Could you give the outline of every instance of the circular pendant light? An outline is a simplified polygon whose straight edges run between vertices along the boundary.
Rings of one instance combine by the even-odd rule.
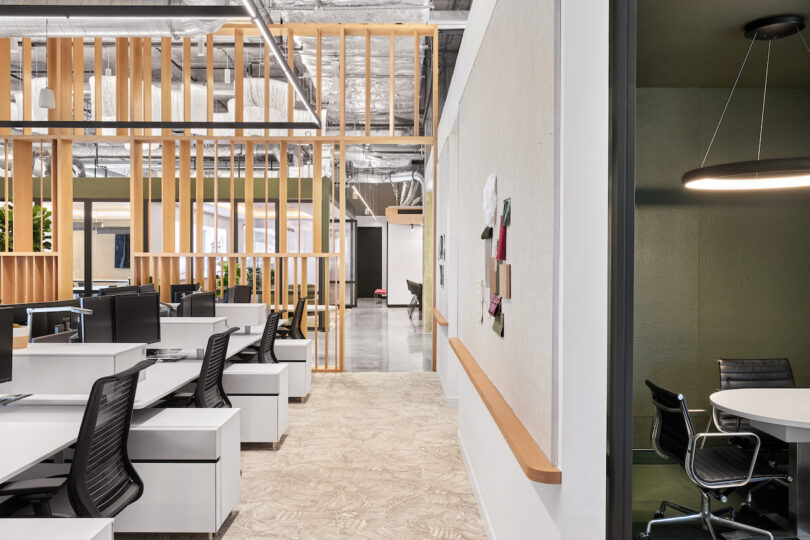
[[[726,102],[700,168],[690,170],[683,175],[682,182],[686,188],[700,190],[736,191],[741,190],[760,190],[810,187],[810,157],[774,159],[760,159],[771,50],[771,41],[798,34],[810,54],[810,49],[801,34],[805,26],[803,17],[796,15],[781,15],[758,19],[747,24],[744,28],[744,34],[751,42]],[[768,54],[766,63],[759,131],[759,139],[756,160],[705,166],[706,161],[741,75],[754,44],[758,41],[768,41]]]

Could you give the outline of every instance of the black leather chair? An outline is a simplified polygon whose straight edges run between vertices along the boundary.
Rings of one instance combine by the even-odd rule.
[[[291,320],[280,327],[279,327],[277,332],[280,337],[291,339],[304,339],[305,337],[301,328],[304,313],[306,298],[299,298],[296,304],[294,312]]]
[[[639,540],[649,540],[654,525],[693,523],[705,527],[714,539],[718,538],[714,530],[714,526],[738,530],[772,539],[773,535],[767,531],[718,516],[724,513],[734,513],[731,507],[712,513],[709,499],[713,497],[723,502],[730,491],[759,483],[774,480],[789,480],[789,477],[758,461],[759,439],[756,434],[749,432],[723,433],[698,433],[695,429],[691,415],[683,396],[662,388],[647,380],[646,384],[650,388],[655,409],[651,432],[651,441],[656,453],[665,458],[673,460],[683,467],[687,476],[701,491],[701,510],[695,510],[665,501],[661,505],[655,519],[649,522]],[[729,444],[704,447],[703,442],[717,440],[728,440],[733,437],[749,439],[754,447],[750,450]],[[667,518],[662,516],[667,508],[675,509],[685,515]]]
[[[417,283],[406,279],[406,283],[409,291],[412,295],[408,308],[409,316],[411,318],[413,313],[417,308],[421,314],[422,310],[422,283]]]
[[[224,293],[223,302],[226,303],[250,303],[252,295],[252,287],[249,285],[236,285],[227,288]]]
[[[57,477],[16,481],[0,486],[0,496],[15,496],[31,504],[36,516],[49,517],[54,516],[50,502],[62,489],[66,490],[71,509],[77,517],[94,518],[112,518],[141,497],[144,487],[128,456],[127,444],[139,373],[154,362],[147,360],[139,363],[128,370],[99,379],[93,384],[81,423],[69,474],[65,477]]]
[[[227,408],[231,408],[231,403],[223,388],[223,374],[226,362],[226,358],[230,335],[239,328],[232,328],[227,331],[211,335],[208,340],[199,376],[195,384],[194,392],[190,394],[178,393],[166,399],[161,405],[165,407]]]
[[[770,358],[768,359],[719,359],[718,363],[720,379],[720,390],[727,390],[745,388],[795,388],[795,381],[790,363],[787,358]],[[714,417],[718,428],[722,431],[736,431],[751,429],[748,421],[729,414],[717,412]]]
[[[231,362],[247,362],[270,363],[279,363],[274,353],[274,344],[280,316],[278,313],[271,313],[267,319],[260,342],[258,347],[252,346],[247,348],[236,356],[230,359]]]

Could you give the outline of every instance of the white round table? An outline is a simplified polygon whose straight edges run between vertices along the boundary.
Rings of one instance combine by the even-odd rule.
[[[710,400],[713,407],[717,410],[747,419],[752,427],[790,444],[790,470],[793,480],[790,489],[790,501],[789,508],[791,520],[796,524],[795,536],[802,538],[810,538],[810,388],[751,388],[720,391],[712,394]]]

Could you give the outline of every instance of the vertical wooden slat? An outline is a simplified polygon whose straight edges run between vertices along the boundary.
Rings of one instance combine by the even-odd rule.
[[[195,252],[200,253],[204,252],[203,233],[204,211],[203,212],[204,198],[204,144],[202,139],[196,140],[196,168],[195,191],[196,206],[195,217],[195,239],[196,247]],[[197,273],[195,268],[195,275],[201,280],[203,274]]]
[[[141,39],[142,57],[142,73],[143,113],[143,119],[146,121],[152,121],[152,46],[150,37],[146,37]],[[152,135],[150,128],[145,134]]]
[[[32,155],[33,150],[31,141],[21,140],[13,140],[13,200],[14,204],[13,221],[13,252],[33,252],[33,220],[32,216],[33,196]]]
[[[186,122],[191,121],[191,38],[186,36],[183,40],[183,47],[182,51],[183,57],[182,62],[183,90],[183,118]],[[190,129],[185,129],[184,134],[190,135]],[[181,151],[182,153],[182,144]],[[182,158],[181,165],[182,167]]]
[[[162,157],[162,167],[161,196],[163,236],[162,252],[175,252],[175,202],[176,198],[175,189],[176,180],[175,175],[175,140],[163,140]],[[161,265],[161,269],[167,269],[170,273],[171,269],[170,266]]]
[[[206,40],[206,107],[207,113],[206,117],[209,122],[213,122],[214,100],[214,73],[213,64],[214,50],[213,48],[214,38],[213,34],[208,34]],[[213,135],[213,129],[208,129],[207,133],[209,136]]]
[[[0,38],[0,120],[5,121],[11,120],[11,71],[10,42],[10,38]],[[11,128],[0,128],[0,134],[11,134]]]
[[[14,257],[15,269],[15,301],[18,303],[24,303],[28,302],[27,275],[25,261],[26,263],[25,257]]]
[[[72,299],[73,269],[73,221],[72,214],[73,192],[72,147],[71,140],[59,140],[52,144],[52,151],[55,155],[54,161],[56,165],[53,169],[52,194],[59,194],[55,197],[54,212],[56,227],[54,250],[59,252],[58,272],[56,296],[60,299]]]
[[[59,60],[58,64],[59,74],[57,78],[57,86],[54,90],[55,98],[57,102],[57,117],[61,120],[72,120],[72,92],[71,87],[73,46],[71,38],[63,38],[58,40],[59,44]],[[72,131],[68,128],[62,128],[60,132],[63,134],[68,134]]]
[[[263,48],[264,52],[264,57],[263,61],[264,69],[263,75],[264,79],[264,105],[263,110],[265,123],[270,121],[270,110],[271,106],[270,101],[270,51],[269,46],[265,43]],[[267,136],[269,133],[269,129],[265,129],[263,133]]]
[[[22,103],[23,107],[22,112],[22,119],[25,121],[30,121],[32,117],[32,81],[31,38],[23,38],[22,43]],[[23,135],[31,134],[31,128],[23,128]]]
[[[320,116],[322,113],[322,37],[321,30],[317,28],[316,33],[316,111]],[[323,130],[319,129],[315,131],[317,136],[322,135]],[[323,122],[325,120],[321,118]]]
[[[128,90],[127,86],[128,80],[128,42],[127,38],[116,38],[115,43],[116,65],[116,119],[119,121],[128,121]],[[127,135],[127,129],[125,128],[116,128],[116,135]]]
[[[227,286],[230,287],[238,284],[237,274],[239,270],[239,258],[235,257],[228,257],[228,277]]]
[[[46,60],[47,82],[48,87],[54,91],[55,96],[59,95],[58,89],[59,48],[58,38],[48,38],[46,41]],[[58,119],[56,107],[47,111],[48,120],[54,121]],[[59,132],[58,128],[49,127],[48,134],[55,134]],[[59,106],[59,99],[56,99],[56,105]]]
[[[171,103],[171,88],[172,76],[171,53],[171,38],[164,36],[161,40],[161,121],[168,122],[172,120]],[[170,135],[172,130],[165,128],[162,131],[163,135]]]
[[[43,296],[45,301],[51,301],[56,299],[56,282],[57,278],[56,257],[49,257],[45,259],[44,278],[44,287]]]
[[[419,136],[419,132],[420,86],[420,73],[421,69],[419,56],[420,50],[420,37],[418,33],[414,33],[414,127],[413,136]]]
[[[130,204],[130,210],[131,262],[136,260],[134,254],[140,252],[144,252],[143,231],[143,142],[132,142],[131,147]],[[142,272],[139,265],[134,265],[136,284],[141,284],[146,283],[147,276]]]
[[[35,289],[39,289],[38,283],[34,280],[36,279],[34,264],[34,256],[27,256],[22,259],[24,267],[26,297],[24,301],[30,302],[35,300]]]
[[[280,160],[278,211],[277,219],[279,224],[279,253],[284,254],[288,253],[287,231],[288,193],[288,167],[287,150],[288,146],[286,142],[282,142],[280,146]],[[282,305],[282,310],[287,311],[288,297],[286,284],[289,265],[286,259],[281,258],[277,260],[277,272],[281,268],[281,276],[277,275],[277,281],[279,281],[279,290],[277,294],[281,295],[280,301]]]
[[[235,113],[234,117],[236,122],[244,122],[244,51],[243,47],[244,35],[243,30],[237,29],[234,32],[235,49],[234,56],[234,75],[235,109]],[[238,136],[243,135],[244,129],[237,129],[234,133]]]
[[[391,32],[390,36],[389,57],[389,135],[394,137],[395,131],[395,33]]]
[[[160,283],[160,291],[161,301],[168,302],[171,300],[170,296],[170,287],[172,283],[172,259],[169,257],[160,257],[159,269]]]
[[[216,290],[216,257],[210,256],[205,259],[207,267],[207,277],[205,281],[203,286],[205,290],[210,292]]]
[[[295,73],[294,58],[294,33],[291,29],[287,29],[287,56],[288,64],[294,74]],[[288,93],[287,116],[287,122],[294,122],[294,112],[295,96],[292,84],[288,82]],[[291,128],[288,131],[288,135],[292,136],[294,132]]]
[[[345,112],[346,107],[345,98],[345,70],[346,55],[345,40],[346,36],[345,31],[345,27],[341,25],[339,36],[340,41],[339,48],[339,96],[340,106],[339,133],[341,137],[345,135]]]
[[[371,35],[369,30],[366,30],[365,35],[365,135],[370,137],[371,115],[370,110],[371,98],[371,46]]]
[[[13,257],[6,256],[1,259],[2,263],[2,298],[0,298],[4,304],[9,304],[16,303],[15,284],[15,270],[16,266]]]
[[[103,117],[102,94],[102,81],[103,59],[103,53],[102,40],[99,36],[94,39],[94,99],[95,103],[94,118],[97,121],[102,121]]]
[[[180,223],[180,242],[179,251],[186,253],[192,251],[191,246],[191,192],[190,179],[191,141],[182,139],[179,143],[180,156],[179,169],[179,192],[178,197],[179,201]],[[187,267],[187,274],[190,274],[190,268]]]
[[[229,205],[230,211],[228,245],[231,247],[227,250],[235,253],[237,246],[232,245],[234,237],[234,232],[237,225],[238,216],[237,207],[235,203],[235,184],[234,161],[235,152],[234,149],[234,143],[233,140],[230,144],[230,165],[229,188]]]
[[[346,157],[347,149],[345,143],[341,143],[340,178],[339,203],[340,207],[340,264],[339,279],[340,285],[339,295],[340,303],[339,308],[340,312],[339,345],[339,361],[338,370],[343,372],[344,366],[345,340],[345,330],[344,326],[345,316],[345,295],[346,289],[345,285],[346,271],[346,203],[345,199],[346,191],[346,160],[342,158]]]
[[[130,76],[129,80],[130,88],[130,118],[134,121],[141,121],[144,119],[143,112],[143,83],[142,79],[143,73],[143,68],[142,64],[143,56],[143,48],[140,38],[133,38],[131,43],[130,52]],[[143,128],[135,128],[132,134],[137,135],[143,134]]]
[[[246,143],[245,160],[244,196],[245,212],[245,244],[241,250],[246,253],[252,253],[255,251],[254,246],[254,232],[253,232],[254,218],[254,143],[249,141]]]
[[[247,271],[248,267],[247,263],[248,259],[247,257],[241,257],[241,271],[239,274],[239,285],[247,285]]]
[[[73,38],[73,118],[76,122],[84,120],[84,42],[83,38]],[[73,133],[80,135],[84,133],[83,128],[76,128]]]

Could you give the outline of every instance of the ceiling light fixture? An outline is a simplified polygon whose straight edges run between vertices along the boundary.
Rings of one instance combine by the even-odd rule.
[[[771,159],[761,160],[762,139],[770,62],[773,41],[796,34],[798,34],[810,54],[810,49],[801,34],[805,26],[803,17],[796,15],[783,15],[759,19],[751,22],[744,27],[744,34],[751,42],[741,65],[705,154],[700,168],[690,170],[683,175],[682,182],[686,188],[700,190],[760,190],[810,187],[810,157]],[[709,154],[753,47],[757,41],[768,41],[768,50],[765,71],[756,160],[705,166]]]

